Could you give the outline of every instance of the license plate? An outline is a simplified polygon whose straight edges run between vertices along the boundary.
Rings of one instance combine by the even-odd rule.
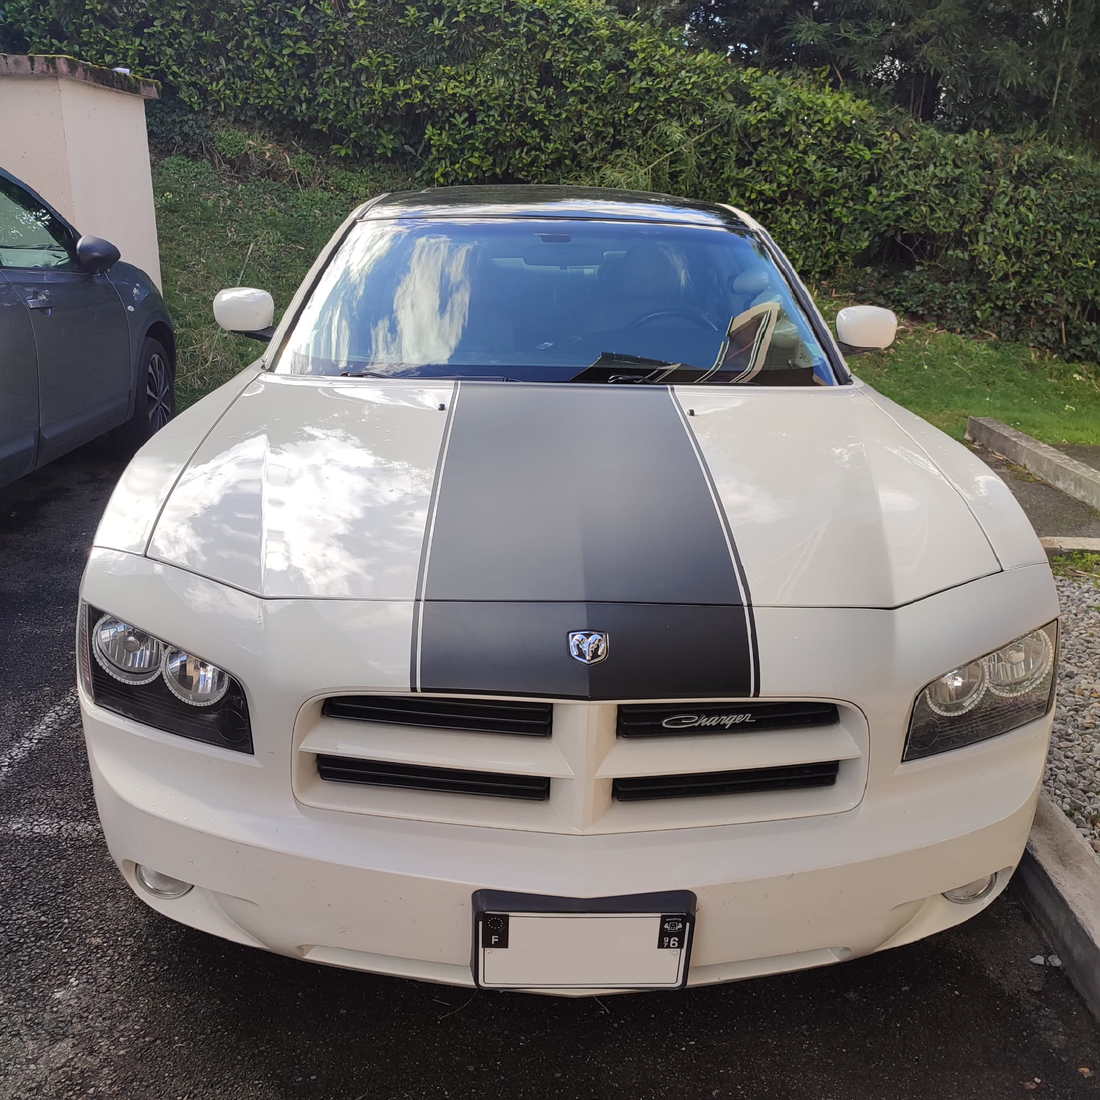
[[[478,987],[490,989],[584,989],[633,990],[682,988],[686,983],[694,922],[695,896],[689,890],[593,899],[575,899],[484,890],[473,896],[474,924],[473,970]]]

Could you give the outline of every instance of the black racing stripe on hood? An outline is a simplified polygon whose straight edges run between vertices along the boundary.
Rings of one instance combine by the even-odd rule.
[[[517,694],[590,698],[753,694],[755,687],[753,640],[745,586],[714,487],[682,411],[666,387],[636,387],[466,383],[456,393],[449,437],[437,474],[434,510],[429,517],[414,625],[412,687],[424,691]],[[569,654],[568,633],[588,629],[609,633],[608,657],[596,664],[584,665]]]
[[[746,619],[742,608],[726,605],[616,603],[450,601],[425,604],[420,672],[422,692],[487,694],[585,699],[623,699],[745,697],[753,692]],[[573,631],[602,631],[608,638],[606,658],[588,666],[570,656],[568,638]]]
[[[440,479],[423,591],[424,600],[656,602],[741,605],[740,588],[722,525],[692,441],[666,388],[635,386],[592,386],[468,383],[461,386]]]
[[[435,474],[430,495],[425,530],[418,567],[414,604],[413,626],[411,640],[411,684],[415,690],[418,680],[418,653],[423,604],[428,549],[431,544],[443,471],[449,446],[455,413],[461,390],[461,383],[456,382],[447,405],[447,416],[436,461]]]
[[[669,392],[685,431],[690,441],[711,494],[715,510],[726,538],[731,559],[738,577],[740,591],[745,610],[751,652],[752,682],[751,694],[756,697],[760,691],[760,668],[758,642],[750,590],[747,577],[727,515],[724,509],[711,471],[675,390],[670,387]]]

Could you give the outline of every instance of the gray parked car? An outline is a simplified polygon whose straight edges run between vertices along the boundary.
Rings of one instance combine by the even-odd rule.
[[[175,340],[171,322],[160,294],[144,271],[120,261],[118,250],[106,240],[79,233],[33,190],[0,168],[0,486],[107,432],[120,451],[133,451],[174,415]]]

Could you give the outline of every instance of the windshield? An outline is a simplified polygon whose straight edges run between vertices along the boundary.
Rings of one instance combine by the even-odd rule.
[[[364,221],[355,226],[327,265],[278,354],[273,370],[293,374],[460,378],[504,378],[520,381],[607,381],[792,385],[833,384],[834,378],[824,354],[782,274],[749,231],[655,223],[532,219],[443,220],[431,218]]]

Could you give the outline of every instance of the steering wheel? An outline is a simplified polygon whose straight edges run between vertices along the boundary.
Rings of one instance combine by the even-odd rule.
[[[661,310],[650,313],[637,319],[627,326],[627,330],[631,330],[659,319],[669,317],[678,317],[715,332],[719,331],[718,326],[701,310],[690,308],[674,308],[676,309]]]

